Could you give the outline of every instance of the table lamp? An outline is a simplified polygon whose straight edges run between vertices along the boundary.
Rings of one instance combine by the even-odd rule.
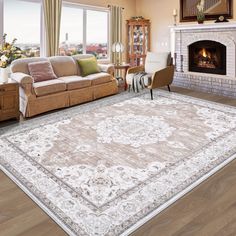
[[[120,63],[119,58],[119,54],[123,52],[124,51],[124,47],[122,43],[120,42],[115,42],[114,44],[113,42],[112,48],[112,52],[115,53],[115,58],[114,56],[116,63],[116,65],[119,65]]]

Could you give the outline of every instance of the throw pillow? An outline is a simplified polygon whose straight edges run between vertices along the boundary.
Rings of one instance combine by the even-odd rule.
[[[38,62],[33,62],[28,64],[28,68],[31,76],[33,77],[35,83],[36,82],[40,82],[48,80],[57,79],[57,77],[54,72],[52,66],[50,62],[46,61],[42,61]]]
[[[91,58],[81,59],[78,60],[79,68],[80,66],[81,76],[84,77],[91,74],[98,73],[100,72],[97,62],[96,58],[94,57]]]

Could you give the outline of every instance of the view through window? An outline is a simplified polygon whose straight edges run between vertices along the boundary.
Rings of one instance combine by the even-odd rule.
[[[68,6],[63,6],[62,11],[61,21],[60,40],[60,47],[59,49],[60,55],[72,55],[79,54],[83,53],[83,9],[77,8],[70,6],[66,5]]]
[[[104,59],[108,58],[108,12],[104,11],[92,10],[85,9],[75,5],[64,4],[62,8],[61,26],[60,39],[60,55],[70,55],[86,53],[93,54],[99,59]]]
[[[26,57],[34,57],[40,55],[40,32],[41,10],[41,6],[40,2],[35,1],[35,2],[31,1],[15,0],[4,0],[4,25],[3,27],[4,31],[7,35],[7,41],[11,41],[15,38],[17,39],[16,46],[20,48],[23,52]]]
[[[109,57],[108,56],[108,13],[99,11],[87,10],[87,35],[86,39],[87,39],[86,49],[86,53],[90,54],[94,54],[97,58],[101,59]]]

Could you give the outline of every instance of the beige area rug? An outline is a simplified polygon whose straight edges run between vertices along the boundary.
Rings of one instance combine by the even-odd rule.
[[[127,235],[136,229],[218,170],[235,158],[236,148],[236,108],[225,106],[171,93],[155,92],[155,100],[151,101],[149,94],[144,94],[134,97],[128,94],[122,94],[91,103],[65,110],[39,118],[29,120],[18,126],[1,129],[0,148],[0,161],[2,170],[13,180],[70,235]]]

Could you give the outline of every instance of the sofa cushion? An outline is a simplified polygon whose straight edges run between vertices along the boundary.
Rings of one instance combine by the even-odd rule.
[[[53,93],[61,92],[66,90],[66,85],[63,81],[58,79],[53,79],[55,80],[50,80],[34,83],[33,86],[35,93],[38,96],[42,96],[50,94],[55,94]]]
[[[100,71],[99,67],[98,66],[97,61],[95,57],[91,57],[93,58],[81,59],[79,59],[78,62],[80,70],[82,76],[84,77],[91,74],[99,73]]]
[[[75,61],[72,57],[68,56],[53,56],[55,57],[50,57],[49,59],[52,65],[54,71],[57,77],[69,76],[76,75],[77,75],[78,71],[78,66],[77,66]]]
[[[84,78],[80,76],[66,76],[64,77],[60,77],[59,80],[61,80],[66,83],[67,89],[67,90],[71,90],[85,88],[91,86],[91,80]]]
[[[97,85],[106,83],[111,81],[112,80],[112,76],[110,74],[102,72],[101,72],[99,73],[98,73],[86,76],[85,78],[91,80],[92,85]]]
[[[35,83],[36,82],[40,82],[48,80],[55,79],[57,78],[54,72],[50,62],[48,61],[40,61],[38,62],[33,62],[28,64],[29,71],[31,76],[33,77]]]

